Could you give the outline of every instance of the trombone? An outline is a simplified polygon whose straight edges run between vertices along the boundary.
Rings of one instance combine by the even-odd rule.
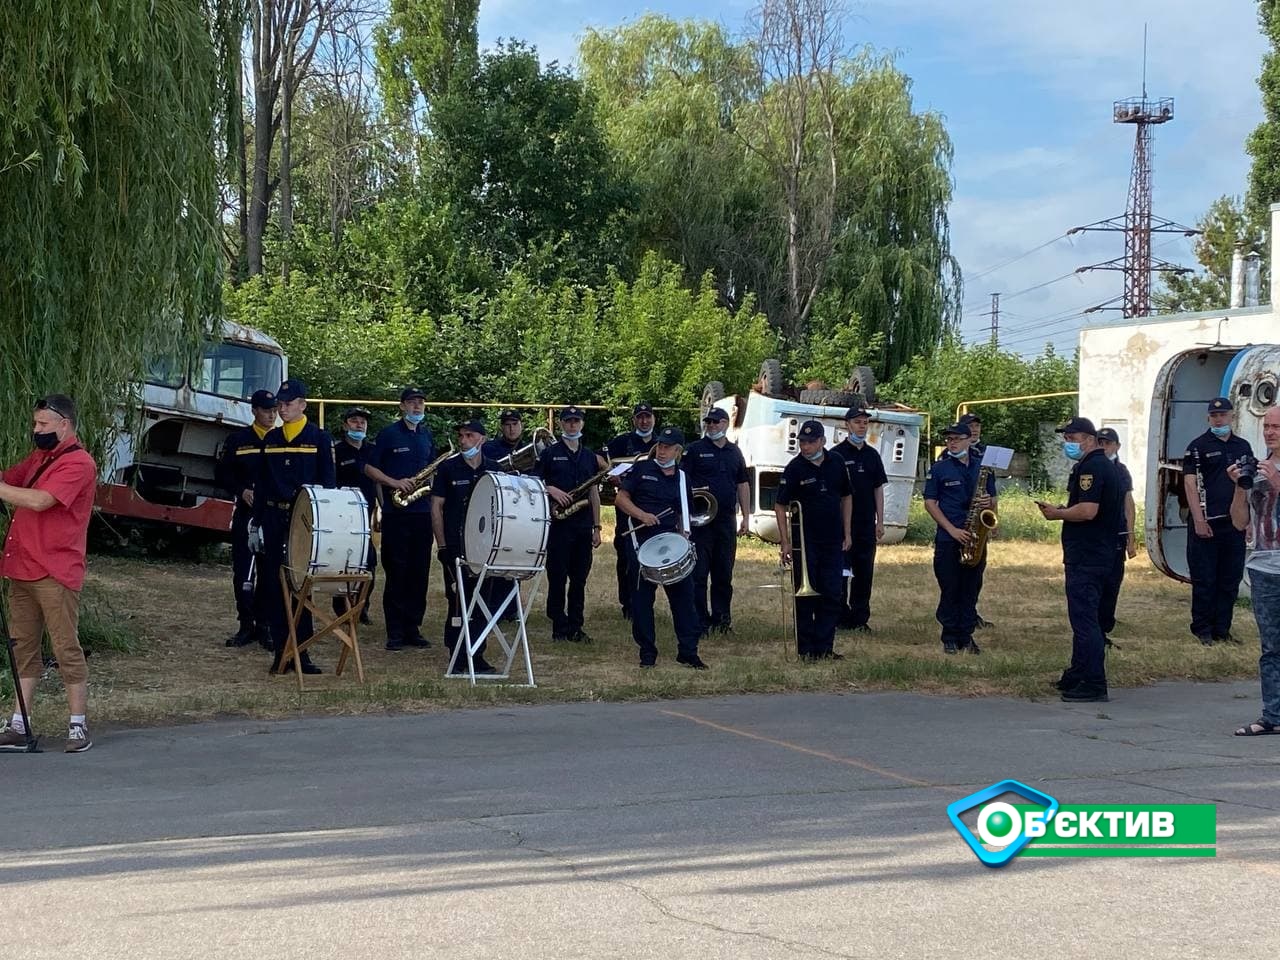
[[[782,605],[783,627],[783,651],[784,661],[791,662],[798,660],[798,609],[796,602],[798,598],[816,597],[820,594],[812,585],[808,574],[803,525],[803,505],[796,500],[787,506],[787,522],[790,527],[794,521],[798,534],[793,543],[791,562],[781,561],[779,567],[782,578],[782,590],[792,590],[792,603]],[[799,584],[796,583],[796,567],[797,563],[799,567]]]
[[[533,432],[530,443],[518,448],[505,456],[497,460],[500,470],[511,473],[524,473],[532,469],[545,449],[555,443],[555,437],[549,429],[544,427],[538,427]]]

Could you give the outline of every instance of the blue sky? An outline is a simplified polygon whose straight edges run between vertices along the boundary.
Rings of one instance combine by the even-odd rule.
[[[1248,167],[1243,141],[1262,116],[1255,79],[1265,45],[1257,30],[1254,0],[1129,0],[1075,0],[1069,4],[1039,0],[869,0],[851,6],[846,41],[898,52],[898,64],[913,80],[917,107],[942,113],[954,143],[956,192],[950,211],[953,249],[965,273],[963,332],[968,340],[985,337],[991,292],[1002,291],[1001,341],[1012,349],[1035,354],[1046,341],[1069,353],[1083,324],[1118,319],[1118,314],[1071,315],[1120,293],[1120,274],[1099,271],[1056,281],[1077,267],[1123,255],[1120,234],[1092,234],[1057,241],[1004,267],[998,266],[1078,226],[1125,212],[1134,130],[1111,122],[1112,101],[1141,94],[1143,24],[1149,29],[1148,95],[1176,98],[1176,120],[1156,129],[1154,174],[1156,214],[1192,225],[1215,197],[1244,192]],[[509,36],[535,43],[545,59],[573,63],[577,39],[587,26],[613,26],[646,13],[717,20],[737,33],[754,3],[693,0],[481,0],[481,44]],[[1156,237],[1156,255],[1193,266],[1191,240]]]

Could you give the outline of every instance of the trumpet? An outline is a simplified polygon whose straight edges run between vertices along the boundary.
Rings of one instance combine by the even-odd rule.
[[[534,430],[530,443],[518,448],[507,455],[497,460],[498,465],[504,472],[515,473],[521,473],[529,470],[534,466],[544,450],[555,442],[554,434],[546,427],[539,427]]]
[[[421,470],[408,478],[414,485],[412,489],[408,491],[396,490],[391,497],[397,507],[405,508],[420,499],[429,492],[431,479],[443,462],[457,453],[451,444],[449,450],[439,456]]]
[[[792,593],[792,604],[783,606],[783,659],[790,662],[798,644],[798,613],[795,601],[802,597],[814,597],[819,595],[813,587],[808,574],[805,552],[803,524],[803,507],[801,503],[793,501],[787,508],[787,523],[791,524],[793,516],[798,530],[796,549],[793,549],[791,563],[784,562],[779,565],[784,577],[784,583],[789,580]],[[799,584],[796,583],[795,566],[799,564]],[[788,606],[791,610],[788,618]]]

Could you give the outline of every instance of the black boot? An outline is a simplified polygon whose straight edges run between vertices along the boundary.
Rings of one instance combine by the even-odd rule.
[[[225,645],[228,647],[242,647],[252,643],[255,639],[255,626],[251,623],[241,623],[238,632],[233,636],[228,638]]]

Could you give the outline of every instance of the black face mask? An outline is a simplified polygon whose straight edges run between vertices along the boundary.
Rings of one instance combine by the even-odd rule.
[[[33,443],[37,449],[44,451],[52,450],[58,445],[59,441],[56,432],[41,433],[35,432],[32,436]]]

